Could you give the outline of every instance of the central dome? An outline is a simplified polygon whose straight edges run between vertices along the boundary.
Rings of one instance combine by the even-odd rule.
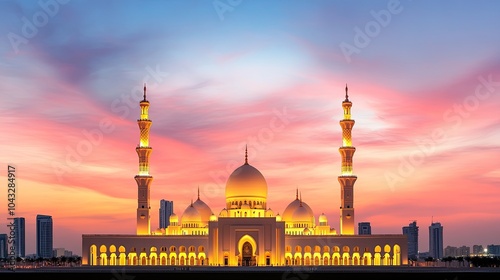
[[[227,180],[225,192],[226,200],[239,199],[245,199],[249,200],[260,199],[267,200],[267,193],[268,189],[266,180],[259,170],[245,162],[246,163],[234,170]]]

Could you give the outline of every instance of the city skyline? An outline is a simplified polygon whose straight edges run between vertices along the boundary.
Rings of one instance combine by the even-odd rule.
[[[0,90],[8,99],[0,105],[2,113],[0,139],[2,163],[17,166],[16,217],[26,217],[26,254],[35,253],[35,217],[40,212],[54,217],[53,245],[81,254],[81,235],[85,233],[134,233],[137,185],[133,178],[137,171],[137,119],[143,83],[147,83],[151,110],[151,175],[155,177],[151,187],[151,230],[158,228],[160,199],[174,200],[174,213],[180,215],[200,189],[200,197],[216,211],[223,209],[225,180],[233,169],[244,162],[244,145],[248,145],[249,161],[265,175],[270,188],[268,205],[279,214],[294,197],[297,187],[317,216],[324,212],[338,231],[339,187],[337,177],[341,172],[339,151],[342,112],[338,105],[344,98],[344,88],[347,82],[354,116],[353,145],[356,149],[353,171],[358,177],[353,191],[356,198],[356,221],[370,222],[372,233],[401,233],[401,228],[414,219],[423,230],[436,220],[444,226],[444,246],[499,244],[500,218],[496,205],[500,171],[494,160],[499,156],[500,118],[496,111],[500,102],[500,41],[494,33],[500,21],[495,12],[500,3],[476,1],[447,2],[416,1],[295,1],[285,5],[277,1],[244,1],[231,7],[226,1],[176,1],[164,2],[108,1],[98,5],[80,1],[58,2],[2,1]],[[7,228],[7,192],[0,195],[0,227]],[[419,251],[428,251],[428,235],[419,234]],[[7,184],[6,171],[0,177]]]

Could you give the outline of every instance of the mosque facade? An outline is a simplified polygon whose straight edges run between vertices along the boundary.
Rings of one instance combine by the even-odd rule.
[[[152,231],[150,221],[150,194],[153,178],[149,173],[149,158],[153,149],[149,146],[149,132],[152,124],[148,112],[150,103],[146,98],[146,86],[144,86],[144,98],[140,102],[141,114],[138,123],[140,130],[140,141],[136,149],[139,160],[139,173],[134,177],[138,187],[137,208],[137,225],[136,234],[131,235],[119,234],[82,234],[82,265],[138,265],[213,266],[251,266],[356,265],[365,266],[388,265],[395,266],[408,264],[407,255],[408,246],[406,234],[387,234],[359,235],[355,234],[354,212],[354,185],[358,176],[353,174],[353,156],[356,149],[352,145],[351,132],[355,122],[351,117],[351,109],[352,103],[349,99],[347,85],[345,91],[345,99],[342,104],[344,118],[339,122],[342,129],[342,145],[339,149],[342,158],[341,173],[338,177],[341,198],[339,232],[331,227],[325,214],[319,215],[317,221],[311,207],[302,199],[297,190],[295,199],[290,202],[281,215],[275,214],[267,204],[268,185],[262,173],[249,163],[246,150],[244,163],[233,171],[227,180],[225,192],[226,206],[216,214],[199,196],[196,201],[190,203],[180,217],[173,213],[169,218],[170,224],[167,228]]]

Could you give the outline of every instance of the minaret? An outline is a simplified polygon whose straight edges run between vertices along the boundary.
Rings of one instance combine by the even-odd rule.
[[[340,222],[340,235],[354,235],[354,206],[353,189],[357,176],[352,174],[352,161],[353,155],[356,149],[352,145],[351,131],[355,121],[351,119],[351,108],[352,104],[348,96],[348,89],[346,84],[345,93],[345,99],[342,103],[344,118],[339,122],[342,129],[342,135],[343,145],[338,149],[342,158],[341,175],[337,178],[340,184],[341,190]]]
[[[137,120],[140,130],[140,142],[136,148],[139,159],[139,173],[135,177],[138,187],[138,197],[137,220],[137,235],[150,235],[150,187],[153,177],[149,173],[149,159],[152,149],[149,145],[149,133],[152,121],[148,119],[149,102],[146,98],[146,86],[144,83],[144,97],[142,101],[140,101],[141,114],[140,119]]]

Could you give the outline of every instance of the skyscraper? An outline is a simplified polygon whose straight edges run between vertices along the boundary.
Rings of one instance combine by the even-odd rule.
[[[36,220],[36,251],[37,257],[47,258],[51,258],[53,255],[53,227],[52,216],[44,215],[37,215]]]
[[[4,259],[8,258],[7,241],[7,234],[0,234],[0,259]]]
[[[357,180],[357,176],[353,175],[353,155],[356,149],[356,148],[352,146],[352,142],[351,131],[355,122],[351,117],[351,110],[352,104],[349,100],[347,84],[345,90],[345,99],[342,103],[344,118],[339,122],[342,129],[342,135],[343,145],[339,148],[339,152],[342,158],[341,171],[341,175],[337,177],[341,188],[340,222],[340,235],[354,235],[354,204],[353,206],[354,198],[354,184]]]
[[[137,235],[148,235],[151,233],[150,228],[150,186],[153,178],[149,173],[149,159],[152,149],[149,145],[149,133],[152,122],[149,118],[148,114],[149,106],[149,102],[146,98],[146,85],[144,85],[144,92],[143,99],[140,103],[141,111],[140,119],[137,120],[140,131],[140,141],[136,149],[139,159],[139,173],[134,177],[137,183],[138,189],[138,195],[137,222]]]
[[[15,251],[16,257],[25,257],[25,218],[23,217],[16,217],[18,218],[14,218],[15,230]]]
[[[163,199],[160,201],[159,218],[159,227],[162,228],[167,228],[170,224],[169,217],[174,213],[173,210],[173,201]]]
[[[418,257],[418,232],[419,228],[416,223],[416,220],[409,224],[409,226],[402,227],[402,233],[408,237],[408,258],[411,259],[416,260]]]
[[[443,228],[439,222],[435,223],[433,221],[429,227],[429,255],[435,259],[439,259],[443,257]]]

